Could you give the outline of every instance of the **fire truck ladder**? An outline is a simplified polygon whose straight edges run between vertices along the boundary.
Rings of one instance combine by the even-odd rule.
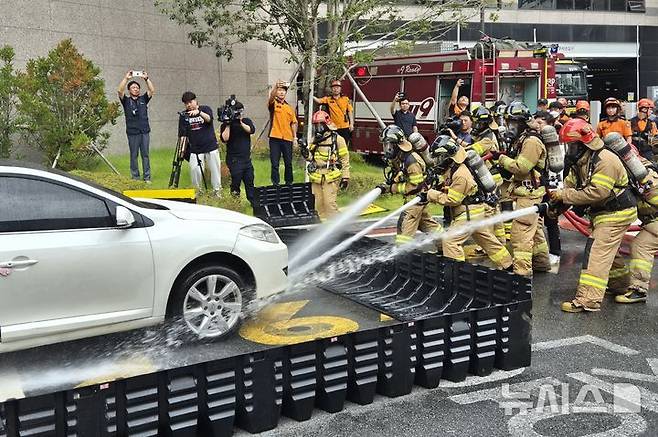
[[[488,101],[494,102],[498,100],[497,89],[496,64],[496,50],[495,43],[491,41],[491,57],[487,57],[484,42],[480,41],[480,49],[482,72],[482,94],[484,97],[484,104]],[[492,74],[487,74],[489,72]]]

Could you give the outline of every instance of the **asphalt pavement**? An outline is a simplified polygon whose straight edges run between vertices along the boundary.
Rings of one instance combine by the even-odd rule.
[[[430,390],[416,387],[410,395],[392,399],[378,396],[373,404],[361,406],[347,402],[342,412],[331,414],[316,410],[310,420],[298,423],[282,416],[277,429],[261,434],[265,436],[407,436],[452,435],[575,436],[658,435],[658,320],[655,316],[658,305],[658,296],[651,294],[646,304],[620,305],[608,299],[599,313],[568,314],[560,311],[559,302],[572,298],[577,281],[585,238],[574,232],[563,231],[563,255],[559,273],[538,274],[533,281],[533,353],[531,367],[508,372],[497,371],[486,377],[471,377],[460,383],[442,382],[437,389]],[[5,354],[0,358],[0,401],[13,397],[29,396],[247,353],[271,347],[354,330],[371,328],[392,322],[375,311],[314,287],[309,287],[294,294],[285,295],[245,322],[239,332],[222,341],[201,341],[188,338],[177,325],[160,326]],[[658,274],[654,273],[651,289],[656,290]],[[250,435],[237,428],[236,435]]]

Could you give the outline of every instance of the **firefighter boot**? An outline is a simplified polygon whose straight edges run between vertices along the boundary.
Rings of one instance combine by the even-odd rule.
[[[615,296],[615,303],[628,304],[643,302],[646,302],[647,294],[648,293],[632,289],[629,289],[627,293]]]

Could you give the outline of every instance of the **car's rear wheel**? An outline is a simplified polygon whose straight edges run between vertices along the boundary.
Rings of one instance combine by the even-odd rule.
[[[169,316],[180,316],[190,330],[200,338],[217,338],[232,332],[239,324],[245,301],[245,288],[239,275],[231,269],[221,266],[205,265],[193,270],[182,279],[174,291],[168,312]]]

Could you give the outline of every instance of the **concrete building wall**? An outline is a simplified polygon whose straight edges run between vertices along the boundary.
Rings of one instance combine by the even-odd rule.
[[[142,69],[148,72],[156,88],[156,95],[149,105],[152,147],[170,147],[176,142],[177,112],[183,108],[179,98],[184,90],[191,90],[196,93],[201,104],[207,104],[216,110],[230,94],[235,94],[245,104],[247,112],[254,120],[259,130],[267,119],[265,103],[269,83],[280,76],[288,78],[293,68],[285,63],[280,52],[264,43],[256,42],[236,47],[233,60],[229,61],[218,59],[210,48],[199,49],[189,44],[185,30],[157,11],[152,0],[0,0],[0,44],[9,44],[16,50],[16,66],[23,69],[28,59],[45,55],[62,39],[71,38],[82,53],[100,67],[108,98],[116,102],[116,87],[128,70]],[[117,125],[109,128],[111,135],[109,153],[121,153],[127,151],[124,116],[120,116]]]

